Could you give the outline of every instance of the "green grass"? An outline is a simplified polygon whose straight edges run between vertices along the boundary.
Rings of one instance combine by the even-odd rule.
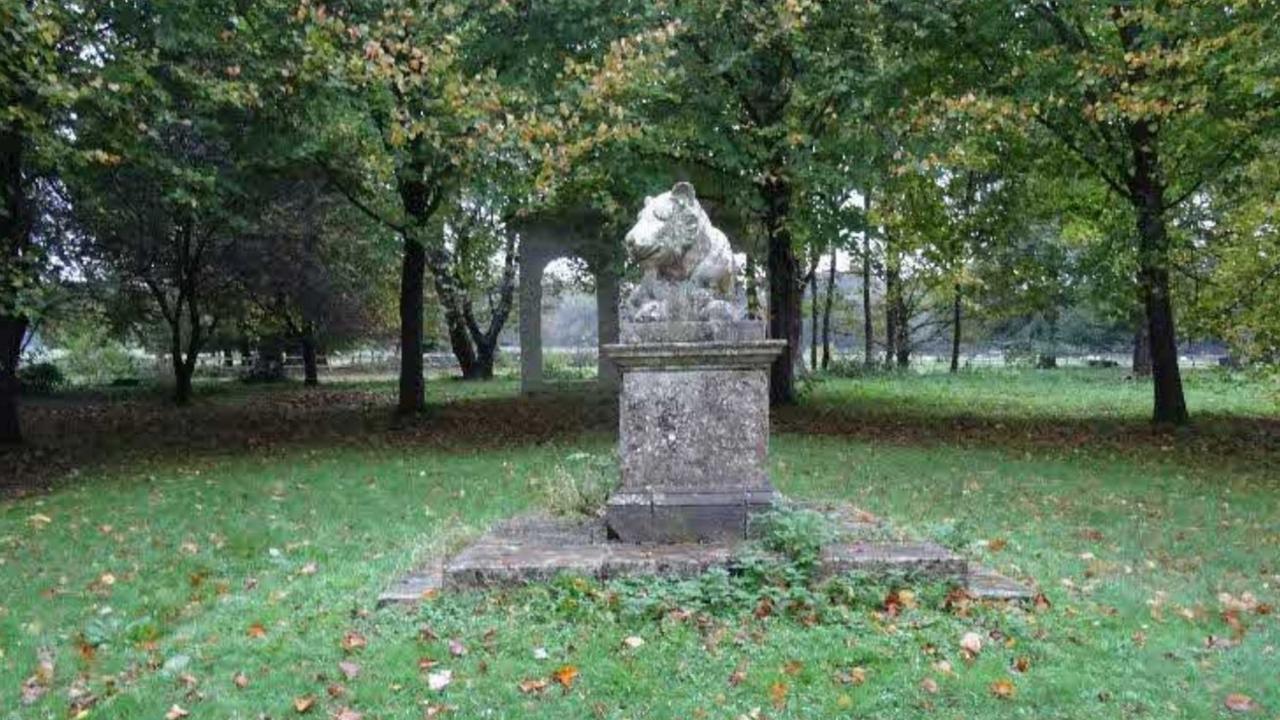
[[[866,604],[837,608],[812,627],[780,612],[757,620],[751,603],[717,616],[682,620],[629,611],[629,593],[679,597],[662,584],[627,590],[570,582],[520,591],[439,596],[413,609],[374,609],[376,595],[391,579],[429,554],[443,552],[491,522],[537,502],[539,483],[556,475],[573,452],[610,452],[608,433],[586,431],[531,443],[519,435],[493,441],[477,426],[444,445],[369,439],[365,446],[274,446],[246,454],[185,454],[168,450],[87,464],[78,478],[51,494],[0,503],[0,718],[65,718],[76,680],[100,698],[86,717],[156,719],[177,703],[199,718],[294,718],[293,698],[316,695],[315,718],[349,706],[372,718],[421,718],[429,704],[450,706],[458,718],[735,718],[759,708],[761,717],[1027,718],[1210,718],[1227,716],[1225,695],[1245,692],[1263,709],[1250,717],[1280,716],[1280,618],[1253,611],[1225,619],[1218,594],[1253,594],[1261,604],[1280,607],[1280,476],[1273,454],[1241,452],[1212,456],[1138,444],[1130,449],[1075,447],[1002,447],[1003,430],[984,443],[915,442],[916,436],[873,437],[782,433],[773,440],[774,479],[793,497],[847,499],[917,534],[936,537],[1009,574],[1038,583],[1052,604],[1048,611],[984,606],[960,615],[928,602],[893,619]],[[939,425],[974,414],[995,426],[1104,414],[1135,421],[1146,415],[1141,392],[1111,373],[1072,372],[844,380],[814,386],[799,414],[841,410],[888,424],[923,413]],[[1250,386],[1207,374],[1190,378],[1192,403],[1227,417],[1274,423],[1277,409]],[[428,389],[438,401],[465,406],[500,401],[514,386],[436,382]],[[35,672],[40,647],[55,654],[54,686],[37,704],[21,706],[20,685]],[[547,677],[566,664],[580,671],[572,688],[522,694],[520,681]],[[257,393],[228,390],[205,403],[290,402],[300,387]],[[443,693],[428,690],[422,657],[454,673]],[[970,630],[982,634],[986,648],[973,662],[963,659],[958,642]],[[989,685],[1008,677],[1018,690],[1011,700],[993,697]],[[343,650],[349,631],[367,638],[367,647]],[[359,677],[342,678],[339,661],[358,663]],[[865,683],[843,684],[853,667],[864,669]],[[1230,647],[1205,647],[1209,636],[1239,641]],[[466,656],[450,656],[448,638],[464,643]],[[638,649],[622,646],[629,635],[645,639]],[[926,677],[938,682],[937,694],[920,687]],[[338,699],[325,692],[334,683],[345,687]],[[361,388],[382,398],[386,385]]]

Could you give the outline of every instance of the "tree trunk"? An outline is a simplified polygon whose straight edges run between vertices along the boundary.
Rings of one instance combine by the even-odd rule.
[[[810,356],[808,368],[810,372],[815,372],[818,367],[818,349],[819,337],[818,324],[819,316],[817,270],[821,254],[816,249],[811,249],[807,278],[808,282],[811,306],[810,319]]]
[[[760,319],[759,290],[755,257],[753,253],[747,252],[744,272],[745,276],[745,289],[747,305],[747,315],[749,319]]]
[[[899,353],[899,342],[901,338],[900,325],[906,322],[900,313],[901,308],[900,297],[901,293],[899,268],[896,260],[892,254],[889,240],[886,236],[885,279],[885,316],[886,320],[885,363],[886,368],[892,368]]]
[[[1132,364],[1131,373],[1136,378],[1149,378],[1152,374],[1152,364],[1149,329],[1144,311],[1135,322],[1134,337],[1132,353]]]
[[[829,367],[831,359],[831,318],[835,293],[836,278],[837,246],[833,241],[831,248],[830,257],[830,265],[827,278],[825,302],[823,313],[822,334],[822,355],[821,366],[824,370]]]
[[[864,365],[871,366],[874,362],[873,358],[874,346],[874,325],[872,307],[872,272],[871,237],[870,223],[868,222],[863,234],[862,261],[862,293],[864,336]],[[869,190],[864,197],[864,213],[870,215],[871,202]]]
[[[0,316],[0,446],[19,444],[22,440],[19,407],[20,386],[18,372],[22,343],[27,327],[26,318],[9,316]]]
[[[426,256],[425,249],[420,241],[405,234],[399,302],[400,316],[400,367],[398,397],[398,411],[403,414],[417,413],[425,409],[425,400],[423,370],[423,289]]]
[[[791,404],[795,402],[795,372],[796,356],[801,346],[800,335],[802,312],[801,305],[802,287],[798,262],[794,252],[790,230],[787,226],[792,189],[779,173],[771,173],[772,178],[761,189],[766,208],[765,221],[768,245],[769,337],[787,340],[788,347],[772,364],[770,379],[770,399],[773,404]]]
[[[304,385],[310,387],[318,386],[319,382],[318,377],[317,350],[314,329],[310,322],[304,324],[303,331],[301,337],[302,357],[304,369]]]
[[[497,351],[497,342],[489,343],[482,342],[477,344],[475,360],[473,366],[473,379],[484,380],[491,380],[494,375],[494,368]]]
[[[18,375],[23,340],[28,326],[28,319],[16,311],[18,300],[14,280],[25,280],[27,274],[22,266],[30,241],[30,221],[25,195],[23,172],[23,157],[24,141],[18,125],[15,121],[0,129],[0,203],[0,261],[5,267],[5,277],[0,280],[0,383],[0,446],[21,443],[21,427],[18,408],[20,390]],[[12,271],[17,277],[10,277]]]
[[[961,288],[958,284],[954,286],[953,307],[953,326],[950,368],[951,373],[957,373],[959,369],[959,363],[962,334],[962,292]]]
[[[1139,241],[1139,284],[1147,315],[1154,395],[1153,422],[1183,425],[1189,420],[1181,379],[1171,296],[1169,264],[1169,242],[1165,214],[1165,192],[1156,145],[1157,139],[1147,122],[1137,122],[1130,125],[1130,136],[1135,162],[1135,170],[1130,183],[1130,199],[1136,210]]]
[[[177,321],[171,323],[171,345],[170,352],[175,384],[173,400],[177,405],[184,406],[190,403],[193,391],[192,378],[195,364],[184,361],[181,327],[181,303],[179,303]]]

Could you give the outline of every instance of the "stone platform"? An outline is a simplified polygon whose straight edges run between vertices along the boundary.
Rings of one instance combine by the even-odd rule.
[[[604,519],[565,519],[531,514],[501,522],[475,542],[447,560],[436,559],[402,579],[379,598],[379,605],[416,602],[437,591],[486,589],[547,581],[561,574],[577,575],[601,580],[632,576],[691,577],[717,567],[732,569],[741,555],[742,541],[662,544],[633,544],[610,541]],[[812,505],[807,507],[825,513],[836,528],[837,539],[822,551],[819,575],[823,577],[849,573],[879,576],[907,575],[964,586],[977,599],[1019,600],[1032,597],[1032,589],[979,566],[936,544],[893,539],[884,524],[868,514],[845,505]]]

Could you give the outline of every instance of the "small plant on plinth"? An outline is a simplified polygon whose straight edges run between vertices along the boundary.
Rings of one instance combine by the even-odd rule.
[[[542,505],[553,515],[570,517],[575,516],[598,517],[602,515],[606,501],[618,483],[617,459],[612,455],[577,452],[569,455],[556,465],[548,476],[535,481]]]

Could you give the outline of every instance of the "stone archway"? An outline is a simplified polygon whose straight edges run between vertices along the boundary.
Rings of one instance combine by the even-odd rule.
[[[603,216],[593,211],[580,209],[530,216],[512,224],[521,237],[519,285],[520,303],[521,390],[526,394],[544,389],[542,325],[541,318],[543,274],[548,264],[557,259],[574,256],[585,261],[595,280],[596,292],[598,344],[617,343],[619,331],[618,311],[622,270],[620,243],[614,238],[608,237]],[[597,362],[599,386],[611,391],[617,388],[619,374],[612,361],[600,353]]]

